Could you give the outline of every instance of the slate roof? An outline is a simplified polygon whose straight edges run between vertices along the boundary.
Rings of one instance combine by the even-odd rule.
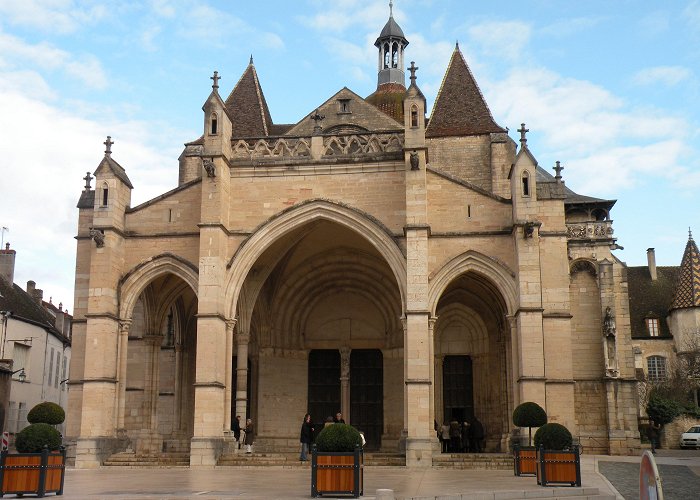
[[[107,169],[110,171],[130,188],[133,189],[133,186],[130,181],[126,173],[124,168],[108,155],[105,155],[95,171],[94,175],[97,175],[98,172],[103,169]]]
[[[4,277],[0,276],[0,310],[7,311],[12,311],[12,318],[34,324],[47,330],[59,338],[63,338],[63,334],[55,328],[55,319],[48,311],[38,304],[34,298],[16,284],[10,284]]]
[[[696,244],[690,234],[686,246],[680,267],[673,300],[670,308],[675,309],[696,307],[700,307],[700,253]]]
[[[398,122],[403,124],[404,118],[404,108],[403,104],[406,93],[406,89],[402,84],[396,83],[387,83],[379,85],[375,92],[368,96],[365,100]]]
[[[456,46],[436,99],[428,126],[426,130],[426,137],[435,137],[476,135],[507,131],[495,122],[479,88],[458,46]]]
[[[631,333],[633,338],[649,338],[645,322],[647,318],[659,318],[660,337],[670,337],[671,333],[665,319],[668,315],[669,307],[672,301],[679,270],[679,266],[657,266],[657,280],[652,282],[648,266],[627,267],[628,288],[630,313]]]
[[[375,42],[375,46],[379,47],[381,43],[384,38],[398,38],[402,39],[405,43],[405,45],[408,45],[408,41],[406,39],[402,30],[398,24],[397,24],[392,15],[391,14],[389,19],[382,30],[379,36]]]
[[[227,112],[232,122],[233,127],[232,134],[234,138],[251,137],[266,137],[271,135],[272,125],[272,119],[251,57],[251,61],[236,85],[231,92],[225,102]]]
[[[604,206],[610,209],[614,206],[617,200],[608,200],[579,194],[568,188],[564,183],[563,188],[564,197],[566,205],[589,204],[596,204]],[[536,171],[538,187],[540,183],[556,183],[556,178],[543,168],[538,165]],[[538,198],[540,193],[538,189]]]

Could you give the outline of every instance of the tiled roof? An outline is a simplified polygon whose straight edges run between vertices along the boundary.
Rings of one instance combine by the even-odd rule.
[[[670,309],[676,309],[683,308],[700,307],[700,253],[696,244],[690,235],[682,259],[674,296]]]
[[[55,326],[55,319],[51,314],[38,304],[36,300],[16,284],[10,284],[4,277],[0,276],[0,310],[7,311],[12,311],[12,317],[17,320],[21,320],[35,324],[45,329],[50,331],[56,335],[60,335]]]
[[[671,334],[666,319],[673,296],[674,284],[677,279],[679,268],[675,266],[657,266],[657,280],[652,280],[647,266],[627,267],[627,270],[631,333],[633,338],[649,338],[645,322],[646,318],[659,318],[660,337],[669,337]]]
[[[265,137],[270,135],[272,126],[272,119],[252,60],[225,102],[227,111],[232,121],[233,129],[232,134],[234,138],[249,137]]]
[[[506,131],[496,124],[477,84],[458,46],[454,51],[433,108],[430,120],[426,132],[426,137],[432,137],[474,135]]]
[[[369,103],[373,105],[378,109],[397,121],[402,124],[404,119],[404,110],[403,103],[406,93],[406,88],[402,85],[398,83],[386,83],[378,86],[377,90],[365,99]]]

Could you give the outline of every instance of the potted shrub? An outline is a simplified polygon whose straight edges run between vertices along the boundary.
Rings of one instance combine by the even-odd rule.
[[[535,446],[537,450],[537,467],[536,471],[538,484],[545,486],[552,484],[565,484],[573,486],[581,486],[580,458],[578,448],[572,446],[573,439],[571,434],[565,426],[557,423],[547,423],[539,428],[535,435]]]
[[[536,403],[532,402],[524,402],[515,409],[512,416],[514,425],[518,427],[528,427],[529,433],[528,446],[523,447],[518,444],[514,444],[514,473],[516,476],[536,474],[536,448],[532,446],[532,435],[531,431],[532,427],[539,427],[547,423],[547,416],[545,410]]]
[[[326,424],[326,425],[316,438],[316,443],[312,446],[311,483],[312,481],[311,494],[313,498],[324,495],[352,495],[355,499],[363,494],[363,456],[360,433],[351,425],[340,423]]]
[[[27,418],[31,425],[26,427],[15,436],[15,446],[18,453],[11,454],[6,450],[0,454],[0,496],[7,494],[35,494],[40,497],[52,492],[62,496],[63,490],[66,453],[62,446],[62,435],[53,426],[62,423],[65,418],[65,411],[55,403],[45,402],[37,405],[30,411]]]

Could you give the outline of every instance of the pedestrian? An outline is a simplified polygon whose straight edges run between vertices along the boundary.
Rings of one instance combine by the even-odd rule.
[[[333,420],[334,423],[345,423],[345,421],[342,416],[341,412],[337,412]]]
[[[440,435],[441,439],[442,447],[442,453],[447,453],[449,448],[450,438],[450,429],[449,424],[445,421],[441,427]]]
[[[474,416],[471,423],[471,445],[474,451],[478,453],[483,453],[483,443],[485,435],[484,428],[481,422]]]
[[[455,420],[450,421],[449,427],[450,447],[450,452],[455,453],[459,452],[461,445],[461,426],[458,420],[454,419]]]
[[[240,415],[239,415],[234,419],[232,428],[234,436],[234,438],[237,444],[237,448],[240,449],[241,447],[240,439],[241,435],[240,419],[241,419]]]
[[[245,433],[245,437],[244,442],[246,449],[246,454],[252,454],[252,448],[255,438],[253,421],[250,418],[246,420]]]
[[[658,446],[658,442],[661,425],[655,423],[653,419],[649,419],[649,424],[647,428],[647,436],[649,440],[651,447],[651,453],[656,455],[656,449]]]
[[[329,415],[330,416],[326,417],[324,424],[324,428],[331,425],[335,423],[334,419],[335,418]]]
[[[470,437],[471,437],[471,425],[469,421],[465,420],[462,425],[461,434],[461,451],[464,453],[471,451],[471,447],[472,445]]]
[[[313,439],[314,428],[311,420],[311,416],[308,412],[304,417],[301,428],[300,434],[301,452],[300,457],[300,461],[308,461],[308,452]]]

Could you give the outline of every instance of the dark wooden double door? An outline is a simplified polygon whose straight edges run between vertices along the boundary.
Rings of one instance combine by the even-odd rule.
[[[474,418],[473,377],[472,360],[470,356],[462,355],[449,355],[444,357],[443,366],[443,413],[445,421],[455,420],[460,422]]]
[[[350,356],[350,375],[349,379],[350,405],[349,423],[364,433],[366,441],[365,450],[376,450],[380,448],[383,428],[383,359],[381,351],[376,349],[353,349]],[[339,351],[331,349],[320,349],[310,351],[308,366],[308,408],[318,432],[321,428],[327,416],[334,416],[341,409],[341,360]]]

